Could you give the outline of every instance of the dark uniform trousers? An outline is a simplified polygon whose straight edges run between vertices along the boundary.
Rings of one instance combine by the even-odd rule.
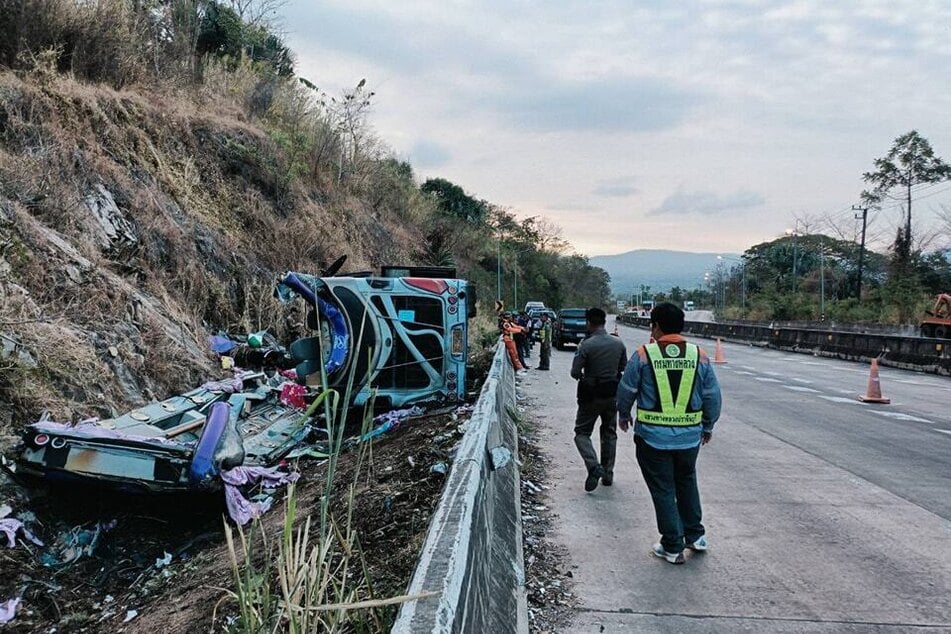
[[[615,462],[617,439],[617,421],[616,400],[615,396],[606,398],[595,398],[590,401],[578,404],[575,426],[575,443],[578,450],[583,459],[588,472],[600,465],[609,477],[613,477],[613,469]],[[600,461],[591,440],[592,431],[599,417],[601,421],[599,430],[601,444]]]
[[[543,341],[541,344],[540,353],[540,363],[538,367],[539,370],[550,370],[550,363],[551,343]]]

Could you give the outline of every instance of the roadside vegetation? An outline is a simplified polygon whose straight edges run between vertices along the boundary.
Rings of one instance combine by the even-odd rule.
[[[917,201],[947,189],[951,174],[951,167],[936,155],[926,139],[914,130],[897,138],[885,156],[874,162],[875,169],[862,175],[871,188],[861,193],[862,206],[856,206],[857,217],[882,225],[895,220],[894,236],[886,254],[866,249],[862,224],[845,223],[828,217],[798,217],[795,228],[782,237],[749,247],[739,259],[724,259],[706,276],[706,289],[690,290],[675,288],[655,296],[655,300],[694,301],[697,306],[713,309],[723,319],[833,321],[916,325],[941,293],[951,293],[951,209],[939,213],[939,226],[922,229],[915,226],[912,213]]]
[[[377,136],[372,128],[373,89],[358,77],[350,90],[331,96],[319,88],[319,77],[300,78],[274,19],[281,2],[265,0],[18,0],[0,3],[0,441],[8,448],[45,411],[54,421],[106,417],[198,385],[216,373],[206,347],[207,334],[267,331],[284,342],[303,334],[304,314],[271,298],[275,277],[286,269],[317,273],[346,253],[345,272],[375,269],[384,264],[449,265],[478,286],[481,305],[469,339],[474,346],[497,339],[492,306],[498,295],[510,306],[539,297],[556,306],[607,304],[608,276],[572,251],[557,227],[477,197],[443,178],[422,179]],[[379,455],[368,445],[312,471],[318,483],[301,481],[283,510],[244,532],[232,531],[213,545],[167,575],[182,573],[172,588],[157,577],[138,587],[133,579],[80,580],[61,570],[56,596],[29,617],[43,629],[79,623],[89,631],[114,631],[123,616],[94,613],[109,592],[144,609],[127,631],[194,631],[212,626],[240,631],[381,631],[395,614],[442,483],[432,465],[448,462],[460,421],[448,414],[384,440]],[[119,562],[144,578],[162,552],[153,553],[148,531],[138,531],[133,563]],[[47,572],[18,550],[16,567],[38,579]],[[9,576],[3,596],[24,593],[21,576]],[[43,597],[29,589],[27,601],[37,604]],[[166,609],[148,602],[169,598]]]
[[[314,79],[295,76],[293,58],[272,22],[279,2],[179,0],[20,0],[0,4],[0,314],[0,334],[6,342],[0,363],[0,429],[11,435],[10,422],[31,422],[45,409],[55,417],[104,415],[192,386],[211,371],[203,351],[205,334],[219,330],[246,332],[267,328],[281,340],[297,335],[303,318],[270,298],[274,275],[285,270],[319,271],[344,253],[350,256],[345,270],[366,270],[393,263],[451,265],[478,286],[484,312],[491,312],[497,293],[506,301],[543,298],[557,306],[608,303],[607,275],[570,250],[557,227],[469,195],[459,186],[437,178],[421,183],[410,164],[397,158],[372,129],[373,91],[363,79],[341,95],[327,95]]]

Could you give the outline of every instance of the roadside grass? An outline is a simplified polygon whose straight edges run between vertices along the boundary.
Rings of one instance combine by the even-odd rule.
[[[237,603],[239,617],[228,630],[235,634],[256,634],[269,631],[302,634],[313,632],[380,632],[386,629],[387,615],[381,608],[422,597],[405,595],[380,599],[376,596],[354,519],[355,500],[368,462],[372,464],[372,438],[366,438],[373,427],[373,394],[363,410],[359,428],[360,441],[355,444],[355,467],[347,484],[342,506],[333,506],[340,454],[345,448],[344,434],[347,429],[356,371],[356,363],[351,368],[343,393],[325,387],[302,416],[305,420],[321,409],[331,436],[319,513],[300,518],[298,514],[296,487],[290,486],[285,500],[280,535],[269,535],[261,518],[254,519],[248,530],[224,525],[234,585],[223,600]],[[366,324],[364,320],[353,350],[361,351]],[[329,385],[325,369],[321,366],[321,385]],[[215,606],[215,618],[220,604]]]

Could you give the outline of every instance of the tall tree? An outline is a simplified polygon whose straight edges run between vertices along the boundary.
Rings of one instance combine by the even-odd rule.
[[[951,167],[936,156],[929,142],[913,130],[896,139],[886,156],[875,160],[875,171],[863,174],[863,180],[873,185],[872,189],[863,191],[861,196],[863,201],[878,206],[889,192],[895,188],[903,188],[906,201],[906,219],[903,238],[910,244],[912,240],[912,187],[919,184],[935,183],[951,179]]]

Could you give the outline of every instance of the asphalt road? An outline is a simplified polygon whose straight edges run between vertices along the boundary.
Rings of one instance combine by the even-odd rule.
[[[649,495],[637,468],[630,434],[620,434],[614,487],[583,492],[584,469],[573,444],[574,382],[567,376],[573,352],[553,352],[551,372],[532,371],[520,384],[531,414],[546,431],[543,447],[554,460],[550,504],[555,514],[555,538],[568,549],[580,604],[571,632],[951,632],[951,379],[885,368],[881,372],[881,386],[891,405],[861,404],[856,397],[866,389],[869,369],[866,365],[724,343],[727,364],[716,366],[724,394],[724,412],[711,444],[703,448],[698,465],[710,552],[689,556],[686,566],[673,566],[648,554],[658,537]],[[647,331],[620,327],[629,352],[647,340]],[[712,354],[713,342],[698,340]]]

